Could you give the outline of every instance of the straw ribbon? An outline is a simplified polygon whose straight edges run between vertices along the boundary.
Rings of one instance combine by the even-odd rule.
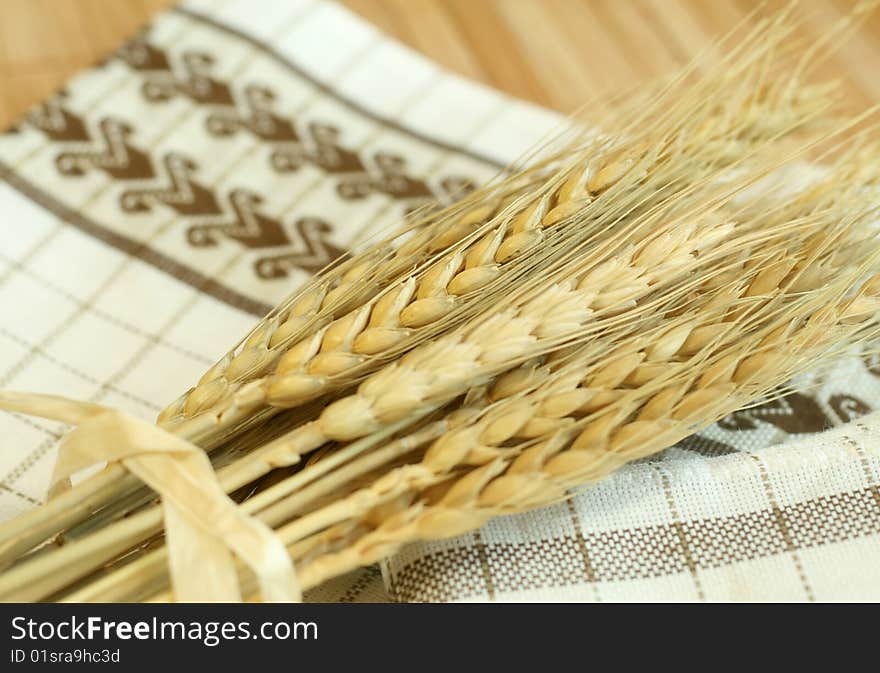
[[[237,555],[256,575],[265,601],[300,601],[301,593],[291,560],[283,543],[268,526],[242,512],[221,488],[207,455],[195,445],[152,424],[104,406],[48,395],[0,391],[0,408],[59,421],[76,426],[61,442],[50,489],[50,497],[70,487],[70,476],[80,470],[104,461],[118,461],[158,493],[162,499],[171,576],[176,598],[181,601],[241,601],[241,595],[233,555]]]

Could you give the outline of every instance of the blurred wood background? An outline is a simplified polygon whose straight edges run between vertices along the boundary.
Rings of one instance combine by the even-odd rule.
[[[516,95],[568,113],[598,93],[624,90],[686,62],[760,5],[754,0],[342,0],[344,4],[374,24],[448,68]],[[32,104],[54,91],[74,72],[100,59],[146,23],[152,14],[172,4],[174,0],[0,0],[0,128],[5,127]],[[876,10],[827,65],[822,73],[846,80],[852,103],[862,105],[880,100],[880,12]],[[856,0],[803,0],[797,11],[805,17],[802,32],[813,41],[853,6]],[[760,11],[769,11],[786,3],[772,0],[761,5]]]

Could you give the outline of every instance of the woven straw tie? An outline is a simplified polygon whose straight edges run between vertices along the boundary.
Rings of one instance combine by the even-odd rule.
[[[0,408],[63,422],[77,426],[61,441],[49,492],[51,497],[70,487],[70,475],[97,463],[118,461],[158,493],[162,501],[171,577],[176,599],[188,602],[217,601],[238,601],[242,600],[233,552],[255,572],[264,601],[300,601],[301,592],[292,563],[283,543],[268,526],[242,512],[221,488],[207,455],[197,446],[152,424],[104,406],[48,395],[0,391]]]

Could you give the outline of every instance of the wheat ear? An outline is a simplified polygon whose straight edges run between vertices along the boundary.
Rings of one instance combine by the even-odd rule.
[[[442,446],[448,460],[450,442],[454,446],[461,444],[462,436],[452,417],[470,410],[464,409],[444,421],[431,423],[413,435],[409,435],[381,449],[375,449],[353,463],[329,474],[327,478],[317,481],[310,479],[312,485],[300,490],[269,507],[262,506],[277,500],[279,493],[271,489],[245,502],[242,506],[271,525],[282,524],[298,503],[347,487],[346,467],[357,468],[352,476],[363,473],[363,467],[380,467],[445,432],[450,441],[440,439],[441,445],[434,444],[429,452]],[[382,502],[436,483],[444,478],[439,472],[437,462],[427,459],[420,464],[407,465],[394,470],[383,476],[369,489],[341,499],[314,515],[303,517],[297,529],[299,535],[315,524],[315,517],[320,521],[339,516],[356,518],[375,508]],[[154,551],[76,595],[78,600],[115,600],[126,597],[119,591],[132,590],[132,583],[137,583],[141,592],[156,581],[155,576],[164,577],[166,553],[164,547]],[[479,424],[485,442],[502,441],[497,431],[502,428],[511,412],[521,411],[515,401],[504,409],[483,418]],[[64,585],[69,566],[60,567],[56,565],[47,575],[51,586]],[[466,459],[463,455],[460,462],[465,464],[485,456],[484,450],[489,446],[484,443],[482,450],[475,446]],[[603,342],[587,346],[594,358],[608,349]],[[66,561],[71,562],[68,548],[55,556],[59,561],[63,555]],[[34,586],[18,577],[13,583],[18,586]],[[289,493],[292,489],[290,483],[286,483],[282,493]],[[303,476],[317,465],[302,472]],[[14,594],[13,598],[22,598],[21,594]]]
[[[395,514],[382,513],[382,522],[370,532],[362,535],[344,549],[317,556],[303,566],[299,574],[305,586],[313,586],[327,578],[386,557],[406,542],[455,535],[477,528],[492,517],[559,501],[570,487],[603,478],[631,460],[649,455],[669,446],[781,384],[832,345],[855,338],[869,325],[874,326],[875,315],[880,306],[875,287],[869,287],[853,299],[816,311],[806,323],[787,333],[771,330],[753,354],[731,352],[716,358],[702,375],[668,385],[639,407],[597,416],[584,425],[571,427],[569,436],[560,435],[525,449],[509,462],[500,457],[468,471],[446,487],[435,502],[419,502]],[[289,524],[292,533],[282,534],[290,544],[302,522]],[[330,530],[321,543],[331,542],[338,531]],[[349,531],[353,526],[345,523],[340,530]],[[376,486],[387,487],[388,481]]]
[[[497,379],[480,403],[492,410],[477,421],[465,423],[434,441],[421,464],[440,476],[459,465],[484,462],[505,452],[500,446],[514,440],[526,440],[560,432],[577,417],[603,409],[632,394],[632,389],[648,385],[671,371],[686,372],[691,358],[710,345],[717,348],[719,339],[736,338],[746,331],[742,324],[745,317],[755,324],[762,306],[773,305],[776,311],[785,297],[796,297],[832,281],[840,273],[846,274],[853,260],[841,251],[863,240],[862,227],[850,220],[834,221],[835,211],[800,222],[795,234],[806,237],[803,243],[790,250],[792,232],[779,228],[777,241],[762,240],[761,253],[750,253],[748,263],[723,267],[706,279],[688,302],[687,319],[667,318],[659,322],[659,334],[643,334],[648,325],[638,327],[639,336],[619,343],[599,341],[570,352],[558,352],[505,373]],[[283,500],[263,511],[272,525],[298,511],[303,501],[301,493],[291,503]],[[321,481],[323,493],[342,493],[351,475],[329,475]],[[282,497],[285,490],[282,483],[261,495],[264,500]],[[554,371],[562,363],[570,373],[561,375]],[[405,467],[416,478],[424,479],[424,475]],[[713,289],[725,284],[729,278],[730,288]],[[511,397],[513,401],[505,405],[498,402]],[[537,387],[536,392],[523,396],[524,392]],[[464,410],[455,412],[460,421]]]
[[[470,329],[443,336],[432,343],[421,346],[367,379],[357,394],[330,405],[318,418],[268,446],[254,451],[240,463],[237,472],[252,480],[278,466],[296,462],[303,453],[335,438],[350,439],[372,433],[396,422],[415,417],[454,398],[472,384],[474,377],[486,377],[508,366],[507,362],[547,348],[552,344],[581,332],[611,307],[618,311],[652,290],[653,284],[664,277],[682,272],[694,264],[694,252],[701,244],[710,245],[728,234],[731,226],[713,219],[705,230],[692,222],[676,227],[668,226],[637,245],[623,246],[622,256],[613,257],[597,255],[592,263],[574,263],[580,270],[576,275],[549,285],[544,292],[538,290],[488,320],[480,320]],[[383,414],[368,423],[350,416],[352,403],[364,410],[371,407]],[[139,531],[148,530],[156,523],[145,516],[135,520],[145,524]],[[386,388],[388,397],[375,397],[373,391]],[[361,421],[361,426],[353,428],[350,421]],[[407,400],[409,390],[419,395]],[[655,222],[649,220],[641,224],[646,228]],[[621,247],[612,246],[609,253]]]
[[[3,558],[12,559],[19,553],[33,546],[34,542],[81,519],[83,513],[95,507],[98,503],[107,501],[109,495],[121,493],[130,487],[131,479],[118,479],[125,472],[110,469],[88,485],[92,488],[82,500],[78,498],[70,503],[57,501],[39,513],[43,515],[35,526],[31,526],[31,517],[24,517],[15,523],[20,524],[15,530],[6,528],[2,546]],[[257,451],[253,465],[247,466],[239,475],[257,476],[271,469],[275,465],[288,463],[299,455],[296,442],[283,442],[283,449],[272,451]],[[108,490],[98,490],[94,488],[96,483]],[[258,472],[252,475],[250,470],[256,465]],[[233,487],[241,485],[246,482],[238,480]],[[70,493],[71,497],[83,493],[81,488],[79,493]],[[140,530],[151,530],[151,524]],[[300,434],[297,439],[301,441],[304,435]],[[75,508],[67,509],[73,503]]]
[[[522,451],[458,473],[438,490],[432,472],[423,466],[411,465],[407,485],[425,489],[426,498],[415,502],[397,485],[400,473],[389,474],[376,480],[369,493],[359,492],[354,499],[379,503],[377,509],[358,519],[333,525],[310,538],[301,539],[304,518],[277,529],[298,564],[299,576],[304,588],[311,588],[332,577],[390,556],[407,542],[452,536],[477,528],[495,515],[516,512],[559,501],[571,487],[606,477],[627,462],[655,453],[775,388],[826,353],[829,348],[877,334],[876,314],[880,308],[879,283],[875,278],[850,299],[839,300],[839,288],[819,294],[799,309],[811,315],[798,323],[785,316],[749,339],[705,359],[702,371],[657,387],[655,394],[627,409],[617,404],[613,412],[596,413],[548,441],[527,445]],[[164,582],[161,577],[153,577],[143,586],[143,577],[136,581],[136,597],[144,598]],[[90,595],[87,588],[66,598],[77,600]],[[159,591],[150,600],[170,600],[170,594]],[[322,516],[343,505],[335,504],[315,514]],[[104,600],[120,598],[118,592],[97,596]],[[757,347],[748,355],[743,347]],[[662,416],[656,417],[658,408],[664,409]],[[381,504],[392,502],[390,509]]]
[[[596,269],[582,280],[581,292],[597,294],[591,299],[592,307],[585,307],[588,311],[617,303],[619,307],[650,290],[653,281],[660,278],[675,267],[678,262],[690,259],[693,251],[699,247],[696,240],[688,237],[694,232],[703,239],[703,245],[711,245],[712,239],[724,235],[730,226],[716,224],[718,230],[714,235],[708,234],[692,224],[679,230],[676,235],[660,232],[641,247],[633,246],[628,250],[629,261],[620,258]],[[295,462],[303,451],[303,445],[296,445],[303,438],[299,433],[294,441],[282,441],[256,451],[245,461],[249,464],[242,470],[238,470],[237,478],[227,479],[228,470],[219,471],[226,488],[236,488],[276,466]],[[134,534],[148,533],[156,529],[159,522],[155,518],[137,516],[129,519],[124,524]],[[604,273],[615,270],[620,276],[616,283],[603,280]],[[318,443],[325,440],[306,434]],[[71,554],[77,547],[68,546],[67,551]]]
[[[649,98],[638,100],[604,115],[609,125],[598,124],[603,116],[596,114],[590,122],[621,139],[636,134],[648,123],[657,128],[672,119],[672,126],[686,120],[684,137],[699,144],[717,160],[725,155],[729,161],[746,153],[751,144],[795,130],[831,105],[827,87],[794,86],[794,82],[769,77],[795,48],[790,38],[793,28],[784,11],[772,20],[760,21],[701,82],[685,83],[686,76],[697,68],[695,62]],[[486,225],[498,211],[499,205],[541,177],[546,177],[546,168],[560,161],[560,155],[494,189],[471,198],[463,208],[457,206],[439,214],[396,253],[387,242],[348,261],[343,270],[324,280],[308,284],[303,291],[292,296],[257,326],[247,338],[205,374],[198,384],[162,412],[159,421],[172,427],[215,404],[276,362],[282,350],[312,328],[324,329],[319,320],[327,308],[347,305],[357,294],[354,289],[394,280],[402,270],[401,259],[445,250],[474,233],[477,224]],[[632,156],[599,168],[590,175],[574,175],[551,196],[552,204],[526,203],[510,240],[502,241],[495,255],[504,259],[539,241],[540,228],[577,209],[576,200],[585,201],[631,166]],[[381,309],[377,313],[390,325],[382,335],[371,325],[373,335],[363,336],[354,348],[364,347],[369,354],[384,341],[398,341],[409,320],[416,320],[424,310],[443,311],[450,297],[458,297],[467,286],[477,288],[490,279],[493,271],[486,254],[481,269],[473,269],[479,252],[465,260],[465,268],[442,290],[435,281],[417,290],[417,300],[436,299],[394,320]],[[538,207],[545,212],[527,224],[523,221]],[[316,369],[331,364],[331,358],[322,358]],[[435,274],[452,273],[441,264],[435,270]],[[340,367],[345,358],[336,361]]]
[[[740,239],[750,262],[728,269],[723,266],[711,279],[703,276],[704,314],[673,325],[666,324],[650,349],[631,349],[609,364],[607,356],[601,366],[593,365],[589,376],[583,374],[592,367],[583,358],[573,374],[564,374],[538,391],[542,396],[538,402],[515,400],[511,408],[499,407],[496,400],[515,395],[539,376],[535,367],[520,368],[502,377],[492,389],[493,413],[467,428],[455,430],[432,445],[423,464],[407,467],[384,478],[384,483],[393,482],[398,491],[412,480],[431,483],[443,478],[441,471],[499,455],[487,442],[493,437],[498,441],[559,430],[574,420],[560,415],[560,411],[574,403],[579,414],[610,405],[630,387],[661,375],[658,369],[680,371],[688,365],[674,360],[723,334],[735,334],[731,320],[740,319],[739,312],[727,307],[730,316],[713,317],[720,307],[740,297],[753,314],[758,306],[777,299],[776,283],[796,294],[821,284],[836,274],[848,260],[840,251],[861,240],[858,220],[838,218],[838,211],[815,213],[815,201],[829,191],[812,189],[806,197],[788,201],[776,217],[766,216],[759,221],[775,233],[775,239],[764,236]],[[305,480],[312,468],[245,503],[244,507],[272,525],[280,524],[310,498],[346,487],[346,468],[351,478],[363,473],[363,462],[367,469],[375,468],[414,448],[413,443],[399,442],[327,477],[291,498],[283,498]],[[123,575],[134,573],[136,569],[162,571],[164,555],[161,549],[131,566]],[[842,201],[853,207],[847,191],[859,192],[858,185],[832,193],[832,204]],[[714,292],[714,288],[732,276],[737,284],[738,291]],[[336,502],[333,512],[354,516],[352,502]],[[589,345],[585,357],[611,350],[613,346]],[[783,250],[801,237],[804,242],[781,258],[776,249]],[[77,542],[62,553],[68,563],[76,561],[72,554]],[[56,582],[62,580],[64,568],[56,567],[51,574]],[[374,501],[362,496],[354,500],[362,509]],[[748,251],[748,245],[758,245],[763,252],[756,256]],[[462,454],[462,449],[475,437],[481,440]],[[781,224],[793,217],[796,228],[788,229]],[[314,525],[315,518],[306,517],[298,526]],[[814,214],[812,219],[796,219],[805,212]],[[806,269],[816,268],[823,272],[806,274]],[[440,432],[436,423],[431,432]],[[221,468],[221,480],[227,473]]]
[[[619,379],[632,373],[632,359],[622,352],[619,358],[605,365],[594,364],[591,376],[583,377],[579,361],[569,363],[535,397],[538,401],[514,398],[484,417],[476,425],[455,430],[434,442],[421,463],[403,466],[379,477],[370,486],[281,528],[284,537],[298,557],[328,547],[328,539],[364,527],[363,520],[376,524],[402,504],[409,517],[414,495],[448,481],[450,468],[489,463],[497,469],[500,461],[506,465],[518,458],[520,466],[538,454],[546,458],[553,450],[572,449],[577,428],[575,420],[558,417],[555,432],[543,427],[549,435],[500,448],[500,444],[508,443],[542,411],[560,408],[559,390],[580,373],[579,383],[586,381],[593,387],[604,379]],[[165,576],[164,549],[160,549],[69,597],[73,600],[130,600],[158,590]],[[616,399],[601,411],[620,419],[622,409],[641,408],[643,419],[659,412],[661,401],[666,409],[678,402],[678,410],[695,407],[701,398],[682,391],[683,373],[693,366],[698,356],[692,356],[684,362],[671,363],[664,376],[655,376],[653,386],[642,385],[626,400]],[[671,352],[681,341],[679,328],[690,328],[690,334],[701,334],[701,328],[717,324],[710,319],[717,310],[708,305],[703,308],[707,322],[701,323],[698,317],[677,320],[672,328],[663,330],[663,336],[653,341],[656,347],[651,353],[656,357],[664,350]],[[536,483],[531,475],[524,478],[520,475],[498,483],[509,489],[517,478],[518,506],[525,507],[539,495],[559,495],[558,484]],[[402,455],[454,425],[455,420],[442,423],[432,423],[415,435],[392,443],[388,452]],[[710,372],[725,360],[725,354],[731,351],[730,342],[736,340],[734,326],[727,324],[727,342],[716,339],[702,349],[703,370]],[[258,498],[243,505],[248,511],[258,512],[261,519],[275,525],[285,520],[270,508],[259,511]],[[485,475],[474,471],[475,476],[463,480],[461,470],[455,476],[458,490],[472,488],[471,481]],[[770,336],[779,332],[777,324],[755,330],[767,345]],[[338,525],[310,540],[300,541],[303,536],[331,523]],[[602,418],[592,411],[587,419],[602,428]],[[670,381],[675,382],[676,397],[671,399],[666,387]],[[620,440],[636,426],[630,424],[619,434],[613,434]],[[585,447],[589,428],[581,433],[578,441]],[[361,544],[360,550],[375,543],[375,536]],[[487,517],[498,511],[485,509],[477,514]],[[593,363],[602,349],[597,347],[590,355]],[[713,363],[706,351],[720,353]],[[320,491],[326,493],[328,484],[319,481]],[[700,379],[705,383],[712,377],[704,373]],[[338,519],[354,519],[348,523],[338,524]],[[343,563],[343,557],[335,557],[334,563]],[[847,317],[853,318],[854,312],[851,306]],[[395,548],[384,546],[382,554]],[[830,293],[826,292],[819,297],[824,301]],[[742,350],[741,341],[732,350]],[[679,352],[690,350],[680,345]],[[350,552],[345,563],[351,563]]]
[[[697,351],[718,340],[723,333],[731,334],[732,320],[738,320],[739,311],[732,311],[730,318],[710,324],[686,323],[676,325],[664,333],[650,349],[628,351],[583,379],[583,362],[572,374],[557,381],[538,403],[525,399],[515,400],[510,407],[499,410],[479,424],[454,431],[435,441],[421,466],[401,468],[413,480],[424,484],[436,482],[438,472],[444,472],[463,462],[480,463],[499,457],[498,443],[561,433],[571,420],[571,413],[588,413],[609,406],[624,396],[628,387],[645,385],[669,370],[668,358]],[[779,284],[795,296],[809,288],[822,287],[838,274],[851,278],[853,269],[840,268],[841,257],[847,261],[846,250],[865,240],[857,221],[843,220],[827,228],[820,219],[819,230],[805,240],[799,254],[769,265],[759,265],[744,292],[744,298],[763,298],[764,303],[779,300],[773,289]],[[641,419],[661,417],[677,404],[678,411],[697,408],[701,400],[724,392],[720,383],[708,392],[701,390],[688,394],[683,390],[672,390],[656,396],[644,407]],[[754,373],[769,356],[764,352],[749,358],[737,353],[724,358],[706,371],[700,380],[704,385],[725,370],[734,378],[726,384],[731,386],[745,383],[743,377],[754,378]],[[856,298],[842,303],[837,319],[851,320],[876,307],[876,300],[869,294],[874,287],[869,283]],[[495,385],[491,398],[508,396],[525,386],[535,375],[534,369],[527,368],[502,377]],[[405,487],[406,479],[399,474],[384,476],[380,490],[385,497],[396,497]],[[291,525],[293,530],[306,531],[317,522],[326,521],[326,513],[319,513],[316,518],[303,520]],[[650,424],[630,424],[616,439],[620,442],[640,428],[650,435]],[[336,513],[353,511],[351,503],[338,502],[333,505]],[[781,332],[778,328],[757,346],[765,349],[771,336],[778,341]],[[721,294],[706,306],[710,309],[729,298]],[[371,500],[363,492],[355,497],[362,507]],[[585,442],[596,430],[592,428],[583,432],[579,442]],[[814,336],[823,323],[816,321],[811,325]],[[675,364],[675,371],[686,371],[686,366]],[[815,196],[823,191],[813,189],[808,195]],[[756,303],[749,301],[749,310],[754,311]],[[388,491],[388,484],[393,484],[396,490]]]
[[[125,478],[123,469],[111,467],[99,476],[88,480],[62,498],[4,528],[0,540],[0,557],[7,562],[39,540],[67,527],[114,497],[129,490],[134,480]],[[708,94],[726,84],[737,81],[737,75],[746,72],[757,59],[765,57],[771,50],[765,46],[774,43],[778,46],[783,40],[784,29],[778,22],[760,35],[756,32],[753,36],[756,56],[745,56],[736,63],[728,63],[729,73],[727,78],[722,77],[703,91]],[[758,95],[740,95],[740,108],[726,110],[727,122],[732,122],[736,128],[738,113],[753,113],[760,108]],[[776,99],[770,101],[771,115],[774,106],[784,108],[793,104],[800,92],[796,87],[780,87],[775,90]],[[211,434],[217,429],[209,426],[189,428],[181,433],[197,441],[204,439],[206,447],[211,447]],[[720,133],[720,140],[724,140],[724,122],[724,118],[713,121],[706,132],[712,137],[712,127]],[[779,118],[768,116],[773,122],[761,127],[765,116],[758,114],[756,127],[766,130],[774,125],[779,128]],[[369,283],[355,282],[362,277],[354,269],[358,266],[352,262],[347,268],[352,272],[353,284],[364,289]],[[245,394],[240,400],[233,400],[230,406],[234,410],[239,402],[246,407],[249,401]],[[824,103],[813,108],[801,121],[821,111]],[[346,302],[342,298],[329,304],[344,308]],[[748,87],[742,87],[739,94],[747,91]],[[344,274],[336,273],[335,278],[341,278]],[[731,140],[731,145],[736,146],[736,141]],[[321,287],[320,280],[314,287]],[[322,308],[327,304],[321,300]],[[703,103],[698,95],[697,102]]]

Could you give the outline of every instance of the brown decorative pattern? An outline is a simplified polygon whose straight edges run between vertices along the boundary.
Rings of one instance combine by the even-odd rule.
[[[851,394],[837,393],[827,398],[827,405],[832,409],[839,420],[829,417],[824,411],[817,398],[803,393],[793,392],[781,398],[730,414],[716,424],[722,429],[739,433],[758,430],[762,423],[767,423],[788,434],[803,434],[823,432],[839,422],[848,422],[874,410],[868,403]],[[733,445],[706,437],[698,433],[677,443],[676,448],[697,453],[706,457],[722,456],[742,450]],[[662,459],[664,454],[659,454],[656,459]]]
[[[448,202],[475,188],[470,180],[456,176],[443,179],[433,188],[423,179],[408,174],[405,157],[384,151],[375,152],[368,159],[341,143],[341,129],[331,124],[311,121],[300,133],[295,119],[280,115],[274,108],[278,96],[272,88],[256,83],[244,85],[239,96],[234,95],[230,85],[211,77],[210,70],[216,59],[205,52],[188,50],[175,59],[141,35],[117,52],[120,59],[146,78],[141,90],[145,98],[152,102],[163,102],[181,94],[198,103],[213,108],[205,121],[207,132],[217,136],[231,136],[243,129],[271,145],[270,165],[278,173],[294,172],[307,163],[340,180],[335,187],[341,198],[350,200],[361,199],[375,193],[406,202],[408,210],[433,200]]]
[[[206,104],[229,105],[233,104],[232,94],[228,86],[212,78],[209,73],[215,61],[211,55],[202,52],[188,51],[182,55],[179,76],[175,76],[171,69],[170,61],[164,51],[153,46],[141,38],[137,38],[124,45],[116,54],[132,68],[151,75],[142,85],[141,90],[147,100],[158,102],[169,100],[179,93],[197,102]]]
[[[726,455],[738,452],[737,448],[729,444],[705,437],[699,434],[696,434],[686,438],[676,444],[677,448],[693,452],[706,457],[714,457]]]
[[[864,401],[852,395],[846,394],[835,394],[830,397],[828,401],[829,406],[833,409],[842,422],[847,422],[871,412],[871,407]]]
[[[827,416],[815,399],[801,393],[791,393],[783,398],[770,401],[761,405],[735,412],[719,422],[719,426],[727,430],[739,431],[756,429],[759,421],[769,423],[789,434],[822,432],[836,424]]]
[[[79,117],[70,113],[63,105],[68,96],[67,92],[61,91],[41,104],[34,107],[25,117],[25,121],[34,127],[40,130],[50,139],[56,141],[79,142],[86,142],[92,139],[84,123]]]
[[[66,107],[63,93],[35,108],[25,121],[63,147],[54,160],[61,176],[76,177],[97,169],[117,181],[137,182],[120,194],[120,209],[131,214],[148,213],[156,207],[166,207],[187,220],[186,240],[195,247],[215,246],[224,238],[250,249],[278,249],[277,253],[262,255],[252,263],[256,277],[266,280],[285,278],[296,268],[313,274],[345,251],[329,242],[334,227],[324,220],[304,216],[287,223],[261,212],[262,196],[244,189],[232,189],[224,195],[197,180],[199,166],[193,159],[175,151],[156,158],[132,142],[133,125],[113,117],[100,118],[95,126]],[[116,56],[144,78],[139,91],[148,102],[161,103],[180,95],[209,108],[205,126],[212,136],[230,136],[244,129],[270,145],[271,168],[279,173],[294,171],[307,163],[336,178],[336,190],[342,200],[359,200],[378,193],[403,204],[405,212],[438,202],[448,202],[475,188],[469,179],[453,176],[439,180],[435,186],[408,173],[405,158],[382,150],[365,157],[341,143],[342,130],[330,124],[312,121],[300,132],[295,120],[278,114],[273,108],[277,96],[271,88],[252,83],[243,87],[241,96],[210,73],[216,59],[205,51],[189,50],[175,57],[141,37],[120,48]]]
[[[85,149],[65,151],[57,155],[55,163],[60,173],[69,176],[82,176],[91,168],[100,169],[114,179],[123,180],[149,179],[155,176],[149,156],[144,152],[132,146],[127,140],[134,130],[130,125],[111,118],[105,118],[99,121],[99,138],[92,139],[83,121],[62,108],[65,120],[69,119],[75,124],[74,128],[81,129],[86,138],[76,138],[77,142],[92,142]],[[58,130],[59,135],[64,131]]]
[[[293,224],[305,249],[274,256],[264,257],[257,261],[255,268],[258,276],[267,279],[283,278],[287,276],[293,268],[302,269],[314,274],[331,261],[341,255],[344,251],[334,246],[326,240],[326,235],[332,231],[331,225],[325,221],[318,218],[299,218]]]
[[[32,183],[0,161],[0,180],[62,221],[104,243],[167,273],[176,279],[223,303],[260,318],[270,311],[271,306],[253,299],[182,263],[165,254],[114,231],[82,213],[67,206],[54,195]]]
[[[163,156],[164,179],[154,172],[150,177],[158,179],[151,188],[135,188],[124,191],[120,197],[120,207],[129,213],[148,212],[156,205],[164,205],[185,216],[215,216],[223,213],[217,197],[212,190],[191,178],[198,169],[197,163],[184,156],[176,153],[170,153]]]
[[[147,153],[129,141],[133,128],[123,121],[108,117],[100,119],[94,134],[86,121],[64,107],[64,96],[57,96],[35,109],[28,118],[28,122],[56,142],[73,145],[56,156],[55,163],[60,174],[70,177],[82,176],[90,170],[99,170],[118,181],[135,181],[148,184],[124,190],[120,196],[120,209],[131,214],[150,212],[155,206],[165,206],[188,220],[187,241],[195,247],[216,246],[222,236],[250,249],[277,248],[284,252],[258,258],[254,263],[255,274],[262,279],[284,278],[295,268],[313,274],[344,252],[328,241],[333,226],[322,220],[304,217],[288,223],[259,212],[262,196],[243,189],[232,189],[224,196],[193,178],[199,168],[195,161],[179,153],[166,153],[158,163]]]

